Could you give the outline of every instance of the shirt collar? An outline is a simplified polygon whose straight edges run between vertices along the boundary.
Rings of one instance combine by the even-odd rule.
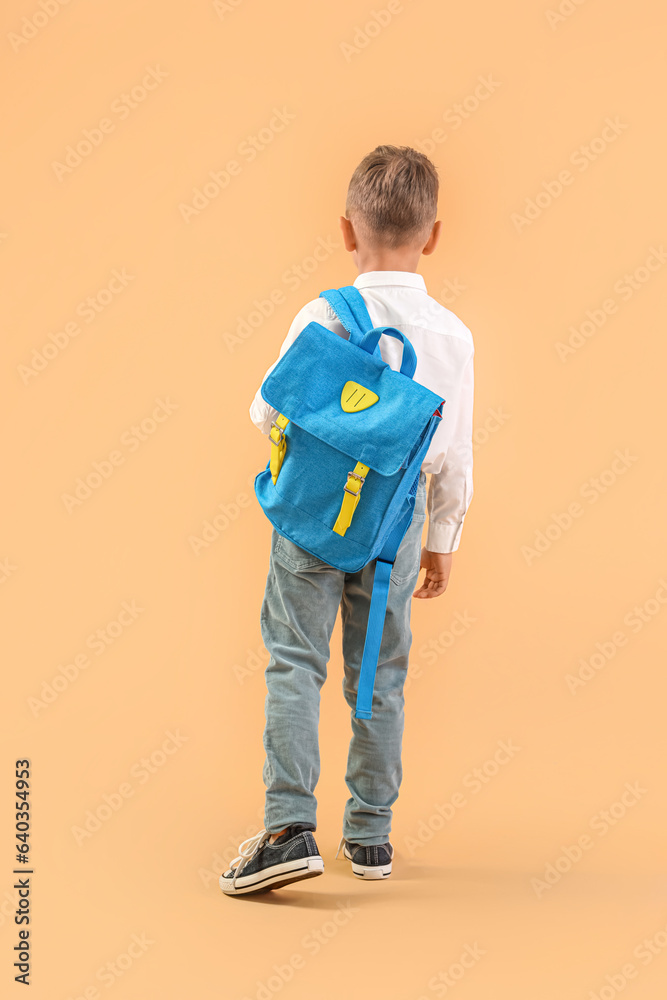
[[[395,270],[376,270],[362,273],[358,275],[353,284],[357,288],[361,288],[373,286],[391,285],[408,286],[426,292],[426,287],[424,279],[421,275],[415,272]]]

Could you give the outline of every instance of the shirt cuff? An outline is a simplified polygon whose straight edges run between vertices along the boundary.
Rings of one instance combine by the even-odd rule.
[[[433,552],[448,553],[455,551],[459,546],[464,521],[453,524],[429,520],[427,532],[426,549]]]

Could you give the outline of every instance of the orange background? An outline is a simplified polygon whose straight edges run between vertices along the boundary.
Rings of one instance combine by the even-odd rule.
[[[566,3],[557,21],[558,2],[440,4],[432,0],[324,5],[243,0],[227,4],[95,4],[19,3],[4,4],[5,194],[0,221],[4,293],[2,604],[4,647],[1,961],[9,995],[22,995],[13,977],[14,760],[31,759],[33,998],[176,998],[349,997],[545,1000],[614,995],[663,1000],[667,983],[665,829],[665,627],[664,296],[665,292],[664,5],[649,0]],[[252,479],[266,464],[269,443],[250,422],[247,409],[298,308],[325,288],[350,283],[357,276],[337,229],[350,174],[365,152],[384,142],[418,146],[431,154],[441,174],[442,245],[421,267],[429,292],[460,315],[475,338],[475,491],[445,596],[413,605],[413,660],[406,692],[403,786],[393,814],[394,872],[385,884],[363,884],[336,853],[347,790],[343,780],[351,724],[341,689],[340,622],[322,697],[318,833],[326,877],[246,900],[223,897],[216,877],[263,822],[264,665],[258,616],[268,568],[270,525],[252,494]],[[476,945],[485,953],[456,981],[458,956]],[[88,496],[68,508],[67,496],[97,469]],[[337,244],[313,270],[308,257],[328,239]],[[216,188],[204,186],[232,160],[238,165]],[[494,765],[500,740],[520,748]],[[583,327],[564,361],[556,348]],[[542,191],[532,222],[515,224]],[[449,632],[458,615],[471,623],[456,637]],[[567,684],[593,658],[585,683]],[[99,809],[98,829],[80,832]],[[247,139],[262,136],[252,160]]]

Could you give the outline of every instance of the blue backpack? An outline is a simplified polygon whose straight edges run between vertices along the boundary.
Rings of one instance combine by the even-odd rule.
[[[253,483],[257,499],[278,533],[335,568],[347,572],[356,572],[375,559],[374,580],[359,681],[355,717],[371,719],[373,690],[385,617],[391,573],[398,549],[412,520],[421,466],[440,418],[445,400],[413,379],[417,361],[414,349],[406,336],[394,327],[373,327],[363,299],[356,286],[346,286],[321,292],[349,334],[349,341],[314,321],[307,324],[276,364],[261,386],[261,397],[280,414],[270,427],[271,457]],[[383,333],[403,341],[402,367],[397,372],[382,360],[378,343]]]

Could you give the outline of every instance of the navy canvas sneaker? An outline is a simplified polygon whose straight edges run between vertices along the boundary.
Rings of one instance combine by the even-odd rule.
[[[265,829],[240,844],[238,857],[231,862],[230,868],[219,877],[219,884],[224,893],[234,895],[267,891],[302,879],[311,878],[323,873],[324,867],[310,824],[296,823],[287,828],[285,832],[273,842],[269,843],[271,833]]]
[[[367,880],[385,878],[391,874],[394,851],[392,844],[388,842],[381,845],[366,846],[347,841],[342,837],[335,858],[337,859],[341,848],[344,844],[343,856],[352,862],[352,871],[356,876]]]

